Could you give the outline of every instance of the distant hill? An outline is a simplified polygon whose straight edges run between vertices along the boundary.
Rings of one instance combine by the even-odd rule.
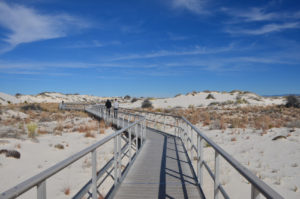
[[[299,96],[300,96],[300,94],[280,94],[276,95],[261,95],[264,97],[285,97],[290,95]]]

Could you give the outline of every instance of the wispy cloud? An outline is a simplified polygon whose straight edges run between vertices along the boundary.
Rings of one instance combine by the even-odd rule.
[[[291,29],[299,29],[300,27],[300,23],[296,22],[292,22],[294,23],[290,23],[274,24],[275,23],[265,25],[260,28],[256,29],[227,29],[228,34],[229,33],[236,34],[240,34],[257,35],[262,35],[267,33],[276,32],[280,32],[284,30]]]
[[[270,11],[269,5],[264,7],[257,7],[244,9],[240,9],[222,8],[221,11],[227,15],[231,17],[229,22],[227,25],[226,32],[234,34],[260,35],[266,34],[274,32],[280,32],[289,29],[298,29],[300,25],[299,21],[300,17],[300,12],[286,12],[282,11],[280,12]],[[247,28],[240,28],[242,27],[249,27]]]
[[[171,3],[172,7],[178,9],[185,9],[194,13],[199,14],[207,14],[208,12],[205,8],[207,4],[207,0],[172,0]]]
[[[243,9],[239,9],[221,8],[221,11],[230,16],[234,17],[234,20],[232,20],[232,23],[253,22],[264,21],[283,21],[283,22],[287,21],[296,20],[300,18],[300,12],[272,12],[267,10],[269,9],[262,7],[252,7],[254,8]]]
[[[170,40],[177,41],[186,40],[190,38],[187,36],[179,35],[169,32],[168,35]]]
[[[226,13],[226,14],[240,19],[241,20],[235,20],[235,22],[246,21],[246,22],[255,21],[267,21],[271,20],[278,19],[280,15],[278,13],[274,13],[270,12],[268,13],[262,8],[251,8],[247,10],[237,10],[226,8],[222,8],[221,10]]]
[[[6,47],[1,49],[2,52],[11,50],[18,45],[22,43],[26,43],[31,42],[48,39],[52,39],[67,36],[71,30],[81,29],[89,27],[88,23],[81,19],[67,14],[58,14],[54,15],[48,14],[40,14],[37,10],[20,5],[16,4],[8,4],[4,2],[0,2],[0,26],[4,27],[10,31],[3,40],[7,43]]]
[[[178,51],[162,50],[154,52],[142,54],[130,54],[123,56],[117,57],[112,59],[113,61],[120,60],[125,60],[142,59],[155,58],[159,57],[176,56],[183,56],[194,55],[209,54],[213,54],[225,52],[233,50],[234,46],[234,44],[233,43],[228,46],[216,48],[209,48],[197,46],[195,48],[191,49]]]
[[[67,48],[92,48],[103,47],[104,45],[104,44],[97,40],[94,40],[90,42],[81,41],[74,43],[70,45],[64,46]]]

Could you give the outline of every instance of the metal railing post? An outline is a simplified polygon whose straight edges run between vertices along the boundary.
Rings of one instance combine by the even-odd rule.
[[[117,178],[118,173],[117,168],[118,170],[117,159],[117,152],[118,154],[117,147],[117,136],[115,136],[114,139],[114,185],[116,186],[118,182],[118,176]]]
[[[43,181],[37,185],[37,199],[46,199],[46,181]]]
[[[138,150],[138,127],[137,129],[138,125],[136,123],[135,129],[136,143],[136,153]]]
[[[132,128],[130,128],[129,130],[128,128],[129,136],[129,153],[130,163],[132,160]]]
[[[259,194],[260,194],[258,190],[257,190],[253,184],[251,184],[251,199],[259,199],[260,198]]]
[[[119,127],[119,119],[117,115],[116,118],[117,122],[115,123],[117,123],[117,127]]]
[[[219,154],[216,150],[215,153],[215,167],[214,182],[214,199],[218,199],[219,191],[219,158],[220,160],[219,155]]]
[[[92,197],[93,199],[97,199],[97,156],[96,149],[92,151]]]
[[[118,158],[117,156],[118,160],[118,182],[120,182],[121,176],[121,135],[120,133],[117,137],[118,141]]]
[[[141,144],[142,146],[143,140],[143,130],[142,121],[140,124],[140,134]]]
[[[123,126],[122,126],[124,129],[125,125],[125,114],[123,114]]]
[[[164,132],[166,128],[166,116],[164,116]]]
[[[190,147],[191,161],[193,162],[194,159],[193,154],[193,130],[191,126],[190,131]]]
[[[197,136],[197,175],[199,184],[202,186],[203,182],[203,139],[198,133]]]
[[[146,125],[146,119],[144,119],[143,124],[144,131],[143,129],[144,133],[143,131],[144,139],[146,139],[146,133],[147,135],[146,130],[147,130]]]

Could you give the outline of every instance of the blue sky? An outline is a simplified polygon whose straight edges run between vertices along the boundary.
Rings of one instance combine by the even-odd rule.
[[[290,93],[300,93],[300,2],[295,0],[254,1],[204,0],[117,0],[87,0],[83,1],[67,0],[0,0],[0,92],[31,94],[47,91],[87,94],[103,96],[123,96],[127,94],[134,96],[156,96],[165,97],[192,91],[210,90],[229,91],[234,89],[247,90],[263,95]]]

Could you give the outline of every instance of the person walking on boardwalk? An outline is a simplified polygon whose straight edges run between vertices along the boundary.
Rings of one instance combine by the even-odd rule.
[[[105,104],[108,116],[110,116],[110,112],[111,106],[112,108],[111,102],[108,98]]]
[[[115,99],[114,106],[114,117],[117,118],[119,105],[117,99]]]

